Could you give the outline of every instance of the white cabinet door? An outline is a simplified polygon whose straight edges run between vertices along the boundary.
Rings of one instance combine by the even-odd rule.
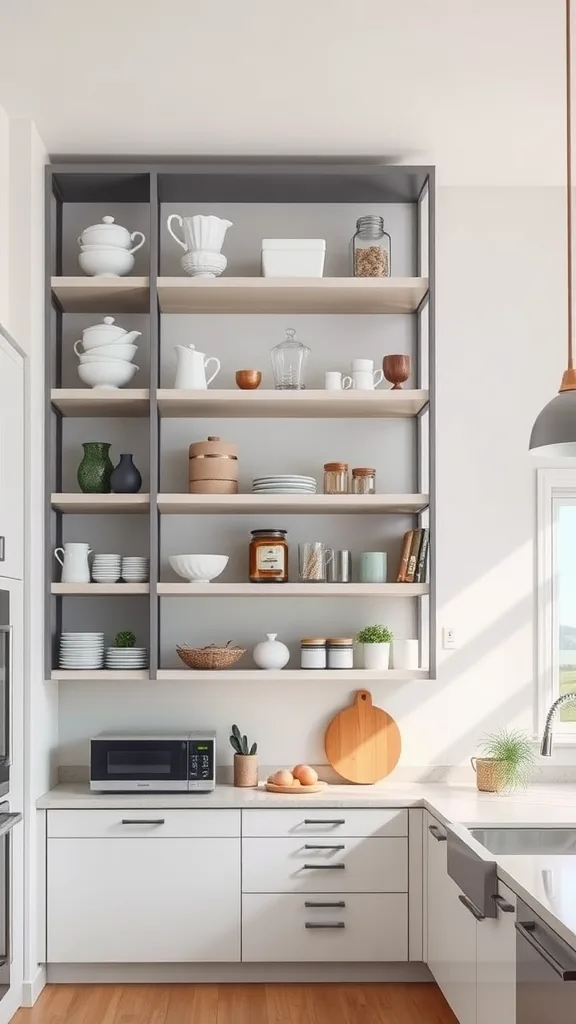
[[[167,839],[48,839],[47,846],[47,962],[76,963],[218,961],[227,962],[240,961],[240,839]]]
[[[22,357],[0,336],[0,576],[23,579],[24,460],[24,369]]]
[[[516,936],[515,927],[516,895],[499,882],[498,893],[501,899],[497,918],[485,920],[477,924],[477,1024],[515,1024],[516,1018]]]
[[[445,830],[431,815],[427,815],[426,843],[427,849],[427,932],[428,966],[460,1024],[476,1024],[476,920],[459,900],[460,891],[447,872],[447,846]]]

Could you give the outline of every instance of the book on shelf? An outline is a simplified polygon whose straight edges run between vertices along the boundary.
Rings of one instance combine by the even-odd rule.
[[[414,581],[417,583],[424,583],[427,579],[427,567],[429,547],[429,529],[425,527],[422,531],[422,535],[418,557]]]
[[[411,544],[409,554],[407,567],[404,582],[409,583],[415,582],[415,578],[423,532],[423,529],[416,529],[412,531]]]
[[[406,582],[406,575],[411,548],[414,530],[409,530],[404,534],[398,571],[396,581],[399,583]]]
[[[429,528],[424,528],[407,531],[404,535],[397,577],[397,583],[426,582],[429,545]]]

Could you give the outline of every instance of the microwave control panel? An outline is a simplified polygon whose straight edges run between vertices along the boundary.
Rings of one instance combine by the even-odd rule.
[[[188,772],[189,790],[210,789],[215,787],[215,743],[213,739],[189,739],[189,768]]]

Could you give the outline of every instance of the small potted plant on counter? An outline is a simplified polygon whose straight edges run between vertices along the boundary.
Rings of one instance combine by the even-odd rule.
[[[389,666],[391,644],[393,637],[391,630],[382,625],[365,626],[356,636],[356,643],[362,645],[363,657],[363,665],[365,669],[380,670],[387,670]]]
[[[246,788],[258,786],[258,773],[257,742],[249,746],[247,736],[241,734],[239,728],[234,724],[231,731],[230,742],[234,752],[234,786]]]
[[[480,742],[481,757],[471,757],[471,763],[476,775],[477,790],[484,792],[495,792],[524,788],[528,785],[535,760],[533,746],[528,734],[521,730],[510,730],[502,729],[494,733],[486,735]]]

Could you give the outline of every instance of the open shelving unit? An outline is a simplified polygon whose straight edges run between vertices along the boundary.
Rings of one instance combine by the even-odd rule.
[[[434,266],[435,196],[433,168],[326,164],[222,164],[215,165],[172,163],[145,164],[97,163],[52,165],[47,169],[46,386],[46,501],[47,535],[46,580],[46,677],[63,682],[248,682],[261,677],[269,682],[348,680],[352,683],[415,681],[435,676],[435,421],[434,348],[435,270]],[[195,392],[167,388],[163,364],[166,317],[227,317],[232,328],[236,317],[336,317],[384,317],[408,325],[397,332],[410,340],[414,369],[408,388],[331,392],[313,387],[299,392],[276,391],[265,384],[256,391],[237,391],[232,383]],[[316,601],[331,599],[382,603],[383,621],[389,608],[414,607],[424,668],[373,673],[362,670],[309,672],[292,667],[276,673],[241,668],[209,673],[164,666],[162,637],[171,615],[161,612],[174,599],[189,599],[191,616],[200,605],[221,614],[215,599],[250,598]],[[308,210],[327,203],[332,208],[409,208],[405,261],[398,276],[379,280],[344,276],[341,270],[319,279],[269,279],[234,271],[232,258],[223,277],[211,280],[175,276],[173,263],[165,259],[165,212],[195,204],[202,213],[226,204],[306,204]],[[409,450],[413,472],[407,488],[380,490],[388,482],[378,478],[379,493],[369,496],[351,495],[189,494],[163,484],[164,434],[188,422],[192,440],[222,421],[237,421],[290,421],[286,431],[306,420],[309,430],[356,431],[359,420],[372,432],[385,422],[404,432],[398,452]],[[224,528],[225,517],[248,517],[256,525],[273,525],[262,516],[317,517],[333,524],[350,515],[351,546],[359,549],[365,515],[385,518],[388,531],[427,525],[431,532],[429,582],[420,584],[303,584],[257,585],[239,580],[196,585],[167,579],[166,537],[172,528],[165,517],[189,518],[190,529]],[[124,597],[145,611],[150,669],[120,673],[106,670],[70,672],[57,668],[57,637],[88,608],[104,610],[117,607]],[[122,325],[130,329],[130,316],[145,317],[149,364],[138,378],[140,386],[119,390],[82,388],[66,371],[66,324],[90,323],[107,314],[122,316]],[[136,514],[148,541],[143,554],[150,554],[150,583],[61,584],[51,552],[68,539],[80,539],[83,522],[99,524],[99,535],[121,516],[125,537]],[[83,494],[75,490],[67,463],[78,423],[78,438],[102,434],[108,423],[141,438],[150,463],[143,490],[137,495]],[[147,243],[139,253],[135,276],[120,278],[82,277],[67,253],[66,240],[79,234],[70,225],[84,226],[110,210],[127,206],[140,212]],[[361,327],[357,320],[349,354],[362,354]],[[242,428],[262,437],[266,424],[247,424]],[[255,624],[254,644],[261,635],[261,624]],[[382,351],[405,351],[387,348],[385,328]],[[283,337],[279,327],[270,347]],[[103,209],[95,215],[88,209],[96,204]],[[391,580],[396,565],[389,559]]]

